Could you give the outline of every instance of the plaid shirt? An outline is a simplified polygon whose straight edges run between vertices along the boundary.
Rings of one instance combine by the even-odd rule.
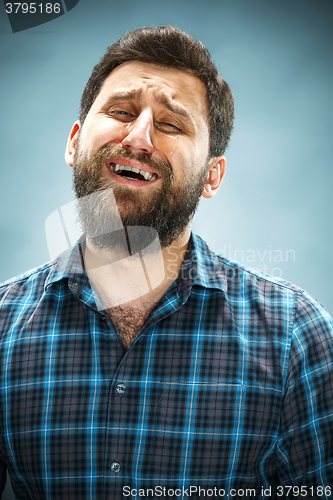
[[[333,359],[332,320],[322,306],[294,285],[259,274],[214,254],[199,237],[192,235],[180,274],[151,313],[127,352],[115,327],[104,311],[99,309],[83,267],[79,244],[62,258],[7,282],[0,289],[1,316],[0,321],[0,475],[3,480],[8,469],[17,499],[99,500],[142,497],[219,498],[246,497],[266,498],[271,487],[271,498],[286,498],[289,485],[303,487],[301,498],[331,498],[329,487],[333,485]]]

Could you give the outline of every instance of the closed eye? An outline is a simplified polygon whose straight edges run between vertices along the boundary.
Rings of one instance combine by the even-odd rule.
[[[158,128],[162,129],[162,131],[164,131],[176,133],[181,133],[182,131],[180,128],[175,125],[171,123],[165,122],[159,122],[157,125]]]
[[[108,113],[109,116],[122,119],[132,119],[133,117],[134,116],[130,113],[126,111],[122,110],[109,110]]]

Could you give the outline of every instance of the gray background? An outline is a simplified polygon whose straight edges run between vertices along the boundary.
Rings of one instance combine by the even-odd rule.
[[[231,84],[236,100],[235,130],[227,154],[227,175],[219,194],[214,200],[203,200],[195,217],[194,228],[214,249],[248,265],[294,282],[307,290],[333,312],[331,247],[332,239],[332,95],[333,2],[320,0],[170,0],[162,3],[155,0],[99,1],[80,0],[79,4],[65,15],[39,27],[13,34],[2,3],[0,7],[0,60],[1,82],[0,164],[1,172],[0,197],[1,261],[0,282],[49,260],[44,229],[45,220],[52,212],[73,199],[70,168],[64,162],[64,151],[68,133],[77,116],[80,95],[93,67],[108,46],[126,31],[142,26],[171,24],[183,29],[206,44],[223,77]],[[13,499],[8,489],[3,498]]]

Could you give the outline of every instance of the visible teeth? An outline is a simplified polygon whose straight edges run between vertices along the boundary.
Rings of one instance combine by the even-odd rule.
[[[151,174],[148,172],[139,169],[134,167],[112,163],[110,165],[111,170],[115,172],[122,171],[132,171],[132,172],[141,174],[145,179],[147,181],[151,181],[156,179],[156,174]]]

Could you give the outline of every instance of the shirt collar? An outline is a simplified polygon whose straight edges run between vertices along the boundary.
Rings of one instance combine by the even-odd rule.
[[[187,297],[191,290],[192,286],[196,285],[200,287],[217,289],[225,293],[227,290],[227,280],[220,261],[217,256],[199,236],[192,232],[181,270],[177,282],[179,295],[183,298]]]
[[[178,279],[176,281],[179,295],[184,298],[190,293],[191,288],[195,285],[207,288],[213,288],[225,292],[227,291],[227,281],[221,265],[216,255],[202,239],[197,235],[192,232],[188,246]],[[84,267],[82,252],[82,245],[83,241],[81,238],[72,249],[64,253],[55,260],[45,284],[46,287],[53,283],[67,278],[70,285],[75,283],[76,287],[82,289],[89,281],[86,273]]]
[[[88,282],[88,278],[84,269],[83,259],[81,247],[82,239],[81,239],[71,248],[73,249],[67,251],[62,254],[55,260],[44,286],[47,287],[51,284],[67,278],[69,283],[80,282],[84,285]]]

